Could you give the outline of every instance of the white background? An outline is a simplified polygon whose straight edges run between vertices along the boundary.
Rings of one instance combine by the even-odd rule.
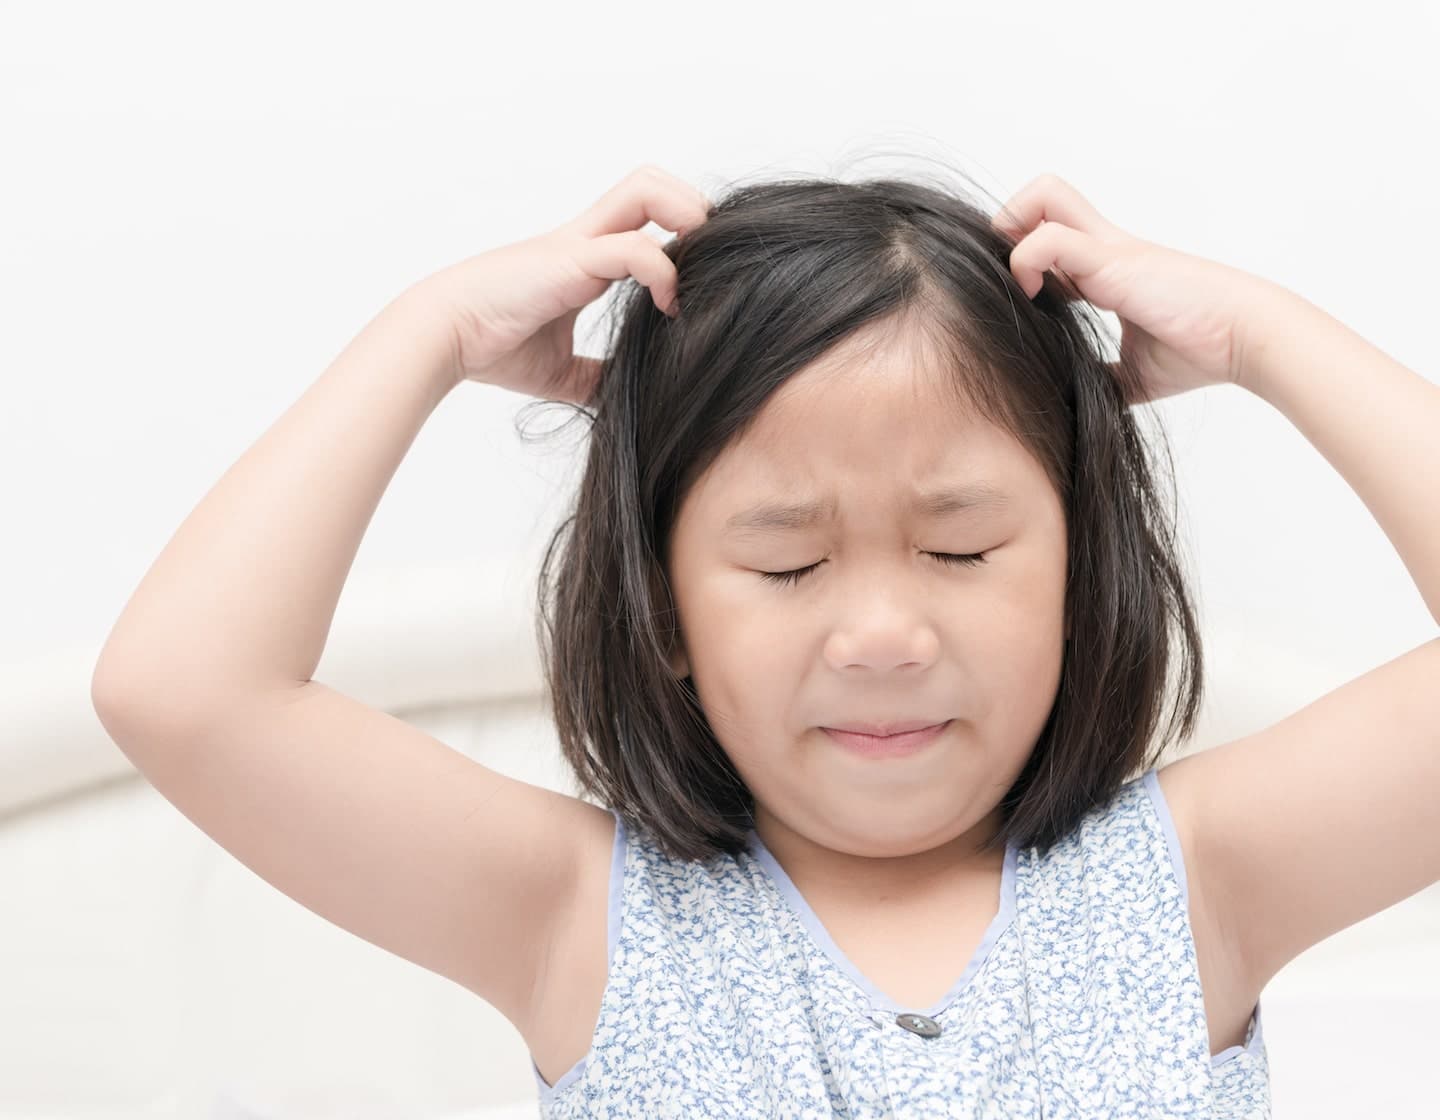
[[[6,385],[0,467],[8,524],[0,657],[22,661],[63,642],[99,644],[145,570],[202,495],[395,293],[453,260],[542,231],[576,214],[640,162],[654,162],[713,194],[731,180],[829,171],[892,151],[964,165],[1002,200],[1045,169],[1066,177],[1116,223],[1138,235],[1254,272],[1296,290],[1432,381],[1440,359],[1429,303],[1440,235],[1429,207],[1440,118],[1436,18],[1428,6],[1207,4],[1203,10],[1144,4],[937,5],[889,2],[871,7],[726,5],[245,4],[9,5],[0,54],[5,150],[0,355]],[[1235,608],[1304,645],[1326,645],[1359,673],[1429,637],[1434,624],[1393,548],[1350,488],[1286,420],[1262,401],[1228,388],[1201,391],[1154,406],[1173,438],[1184,526],[1205,610]],[[469,383],[443,402],[397,474],[356,557],[356,577],[533,548],[558,518],[574,446],[521,443],[515,414],[528,398]]]

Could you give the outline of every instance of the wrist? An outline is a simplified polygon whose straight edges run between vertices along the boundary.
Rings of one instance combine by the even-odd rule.
[[[1237,330],[1231,382],[1264,399],[1275,355],[1274,343],[1285,335],[1303,329],[1299,321],[1319,310],[1294,291],[1267,280],[1256,278],[1258,284],[1245,301],[1246,312]]]
[[[422,376],[427,377],[438,396],[443,397],[462,380],[456,339],[446,300],[423,280],[400,292],[380,313],[390,328],[414,338],[421,364]]]

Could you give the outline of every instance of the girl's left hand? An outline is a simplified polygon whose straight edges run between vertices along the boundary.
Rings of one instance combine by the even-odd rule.
[[[1013,275],[1030,299],[1041,289],[1047,269],[1068,278],[1084,299],[1121,317],[1121,356],[1133,360],[1143,380],[1138,391],[1126,390],[1127,403],[1134,405],[1215,384],[1241,384],[1246,328],[1277,286],[1253,274],[1139,239],[1110,224],[1070,183],[1046,172],[1018,191],[992,220],[992,226],[1016,243],[1008,261]],[[1067,290],[1062,298],[1076,298]]]

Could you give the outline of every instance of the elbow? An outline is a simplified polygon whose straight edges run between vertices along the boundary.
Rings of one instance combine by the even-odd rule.
[[[135,665],[102,658],[92,674],[90,690],[92,708],[108,735],[126,755],[134,758],[134,752],[157,744],[190,740],[203,716],[204,706],[198,703],[196,691],[173,679],[168,684],[154,672]]]
[[[102,659],[93,672],[90,687],[91,705],[98,719],[114,743],[129,757],[133,746],[150,738],[144,729],[140,713],[145,694],[136,677]],[[148,706],[153,710],[155,705],[151,696]],[[152,714],[144,718],[153,724]]]
[[[116,711],[123,703],[131,688],[108,663],[102,658],[93,670],[90,685],[90,699],[95,712],[108,727],[107,717]]]
[[[155,699],[157,691],[153,681],[147,682],[136,663],[102,655],[93,670],[90,685],[91,704],[98,716],[104,717],[135,709],[140,703]]]

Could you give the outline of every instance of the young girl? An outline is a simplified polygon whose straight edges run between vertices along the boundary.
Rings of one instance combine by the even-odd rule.
[[[543,1115],[558,1117],[1262,1117],[1270,1112],[1259,995],[1272,975],[1307,947],[1440,879],[1440,641],[1398,657],[1261,733],[1157,767],[1165,745],[1192,732],[1202,683],[1199,633],[1130,406],[1209,385],[1237,384],[1283,410],[1368,502],[1440,618],[1440,392],[1293,293],[1256,277],[1126,235],[1058,177],[1041,175],[991,219],[961,196],[907,181],[789,181],[739,188],[717,205],[665,172],[646,166],[557,230],[444,268],[397,296],[204,499],[144,578],[107,641],[92,685],[97,714],[156,789],[252,870],[327,920],[464,986],[503,1012],[529,1044]],[[589,458],[559,569],[541,568],[542,650],[561,748],[593,804],[503,777],[413,728],[312,680],[345,575],[386,485],[431,410],[465,379],[571,404],[591,425]],[[623,277],[637,280],[605,361],[572,353],[577,313]],[[1121,316],[1120,360],[1107,363],[1087,303]],[[680,235],[662,248],[641,230],[649,220]]]

